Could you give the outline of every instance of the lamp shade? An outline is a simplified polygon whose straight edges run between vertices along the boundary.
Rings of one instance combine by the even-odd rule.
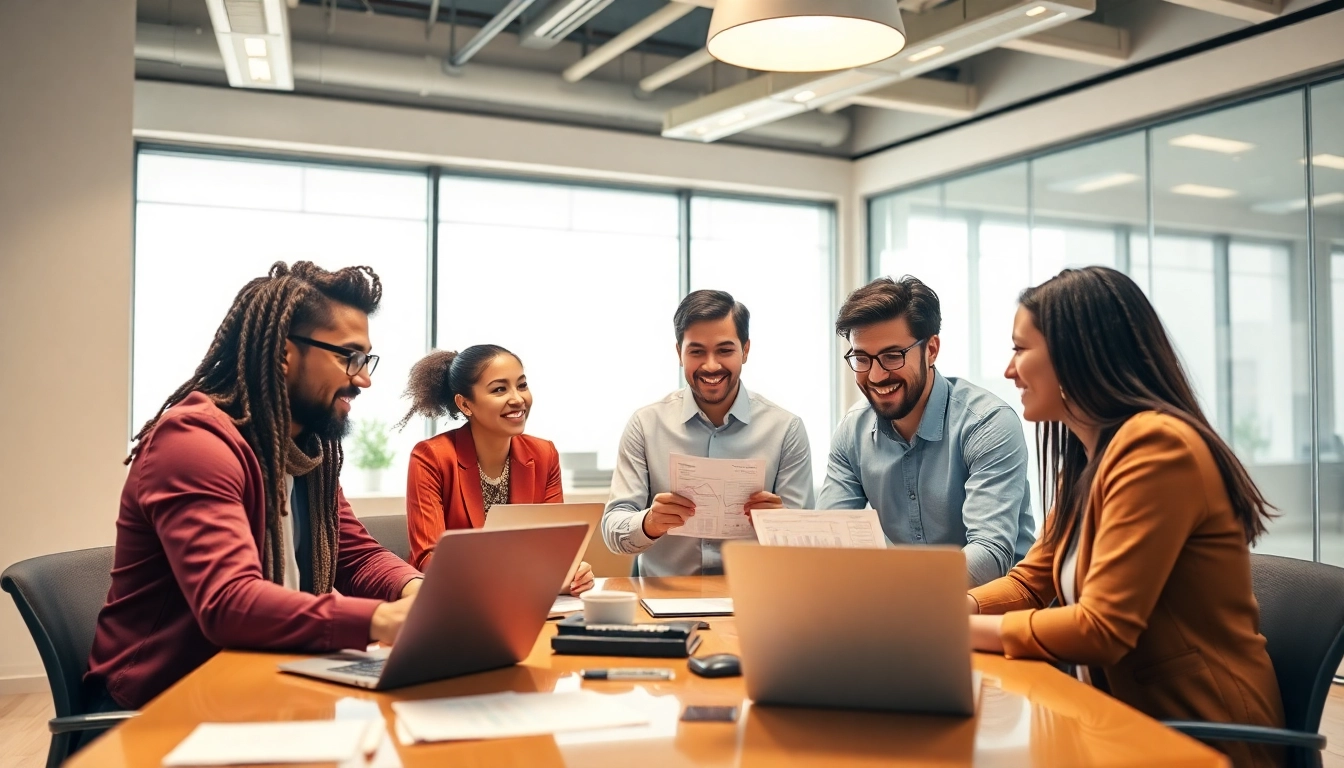
[[[754,70],[781,72],[821,72],[864,66],[893,56],[905,46],[906,38],[896,0],[717,0],[708,34],[707,49],[713,57],[726,63]]]

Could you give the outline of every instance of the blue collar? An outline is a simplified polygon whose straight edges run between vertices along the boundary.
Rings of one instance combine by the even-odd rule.
[[[725,418],[724,426],[728,425],[731,419],[735,419],[744,424],[750,424],[751,414],[750,396],[744,385],[739,381],[739,388],[734,402]],[[683,390],[682,424],[688,422],[697,415],[704,416],[695,399],[694,394],[688,385]],[[704,417],[707,424],[713,426],[708,417]]]

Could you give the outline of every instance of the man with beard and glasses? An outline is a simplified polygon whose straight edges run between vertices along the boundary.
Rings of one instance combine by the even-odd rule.
[[[877,511],[887,538],[897,544],[950,544],[964,548],[971,585],[980,585],[1004,575],[1024,555],[1035,538],[1028,479],[1028,453],[1021,422],[1009,406],[995,395],[962,379],[944,377],[935,367],[940,345],[941,312],[937,294],[918,279],[907,276],[898,281],[882,277],[851,293],[839,312],[835,331],[852,346],[845,358],[866,401],[850,410],[834,433],[827,473],[818,502],[821,509],[857,509],[869,505]]]
[[[750,352],[748,308],[723,291],[700,290],[687,295],[674,314],[676,349],[688,386],[638,410],[630,419],[621,442],[610,498],[601,521],[606,545],[615,553],[638,554],[636,569],[640,576],[722,574],[721,541],[666,534],[695,514],[695,502],[671,492],[670,455],[677,454],[709,458],[764,460],[766,490],[752,495],[744,505],[747,510],[774,508],[811,508],[814,496],[809,443],[801,419],[758,395],[747,391],[739,377]]]
[[[378,308],[382,291],[378,277],[366,266],[328,272],[308,262],[276,263],[266,276],[252,280],[237,295],[196,373],[173,393],[137,435],[120,504],[111,587],[99,616],[84,686],[88,712],[140,707],[224,648],[316,652],[365,647],[370,641],[393,642],[421,585],[421,574],[375,542],[355,517],[340,488],[341,445],[352,401],[368,386],[377,362],[369,339],[368,316]]]

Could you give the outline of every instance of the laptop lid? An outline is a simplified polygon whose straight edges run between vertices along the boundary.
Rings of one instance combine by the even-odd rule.
[[[504,504],[492,506],[486,518],[484,530],[494,530],[580,522],[588,524],[589,528],[581,546],[575,554],[571,567],[559,589],[560,593],[568,593],[573,577],[590,546],[594,532],[600,526],[604,505],[597,503],[559,503],[555,504]]]
[[[589,528],[584,524],[565,524],[520,529],[502,530],[467,529],[447,531],[440,537],[423,583],[405,623],[385,663],[377,689],[388,689],[457,676],[515,664],[531,653],[556,595],[555,587],[581,547]]]
[[[723,551],[726,574],[735,609],[745,683],[749,697],[756,703],[970,715],[974,712],[969,627],[966,606],[967,575],[964,553],[953,547],[893,547],[881,550],[796,547],[767,547],[745,542],[728,542]]]

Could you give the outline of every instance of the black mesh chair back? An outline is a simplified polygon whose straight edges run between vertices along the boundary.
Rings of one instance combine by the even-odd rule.
[[[1285,723],[1288,729],[1308,733],[1317,733],[1334,675],[1344,655],[1344,568],[1301,560],[1268,555],[1251,555],[1253,586],[1261,611],[1260,631],[1267,638],[1267,648],[1276,672],[1285,711]]]
[[[381,545],[405,561],[409,562],[410,552],[407,524],[407,519],[405,515],[383,515],[360,518],[360,522],[364,525],[368,533]]]
[[[12,565],[0,575],[0,586],[11,595],[38,649],[47,675],[57,718],[84,714],[82,683],[94,637],[98,613],[104,604],[110,587],[114,547],[100,547],[35,557]],[[53,738],[48,765],[58,765],[68,755],[72,741],[69,734],[61,734]]]

